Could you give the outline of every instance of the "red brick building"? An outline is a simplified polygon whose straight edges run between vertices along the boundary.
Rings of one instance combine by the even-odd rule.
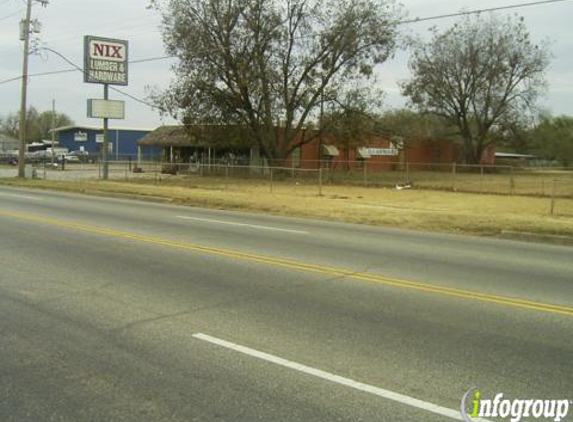
[[[362,141],[346,143],[336,139],[331,134],[325,133],[320,136],[316,136],[309,142],[293,150],[287,158],[285,165],[289,167],[315,169],[321,165],[336,168],[361,168],[366,161],[369,166],[375,166],[382,169],[406,163],[448,164],[454,162],[461,162],[463,156],[458,145],[451,142],[426,139],[398,142],[376,135],[371,135]],[[238,164],[264,165],[265,161],[260,156],[258,148],[249,145],[245,140],[245,134],[235,127],[213,126],[199,134],[192,135],[182,126],[164,126],[153,131],[139,142],[139,147],[163,147],[163,162],[186,163],[196,160],[209,163],[228,162],[229,157],[242,158]],[[305,131],[300,136],[310,136]],[[301,141],[299,137],[295,142]]]
[[[399,143],[376,135],[371,135],[362,142],[348,144],[338,141],[326,133],[322,138],[315,139],[294,151],[287,161],[288,166],[307,168],[318,168],[319,162],[327,163],[333,167],[358,168],[365,160],[371,165],[379,167],[396,165],[402,163],[423,163],[438,164],[459,162],[463,156],[459,146],[451,142],[426,139]]]

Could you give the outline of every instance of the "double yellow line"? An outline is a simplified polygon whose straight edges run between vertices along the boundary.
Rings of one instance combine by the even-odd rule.
[[[0,210],[0,216],[13,218],[24,221],[55,226],[82,232],[158,245],[239,260],[261,263],[300,271],[382,284],[399,288],[482,302],[493,303],[517,308],[533,310],[547,313],[573,317],[573,308],[531,301],[512,297],[500,296],[430,284],[385,277],[341,268],[318,265],[274,257],[220,248],[205,246],[111,229],[88,225],[23,213]]]

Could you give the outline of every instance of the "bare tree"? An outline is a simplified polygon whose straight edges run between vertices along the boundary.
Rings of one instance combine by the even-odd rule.
[[[412,79],[402,84],[403,93],[421,110],[444,117],[457,127],[463,143],[467,163],[478,163],[484,151],[492,141],[487,134],[500,121],[507,121],[530,110],[544,87],[544,72],[549,62],[550,55],[546,44],[536,45],[531,40],[523,19],[516,16],[501,18],[490,15],[465,18],[441,34],[434,27],[432,39],[426,43],[417,42],[410,63]]]
[[[31,107],[27,110],[26,121],[26,142],[37,142],[46,139],[50,139],[49,131],[52,129],[52,111],[45,111],[40,114],[35,107]],[[17,139],[19,132],[19,112],[14,112],[9,114],[4,118],[0,118],[0,131],[9,135]],[[63,126],[72,125],[73,121],[64,113],[55,113],[55,121],[56,127]]]
[[[172,85],[166,92],[152,94],[153,99],[165,110],[188,125],[200,123],[224,123],[239,124],[248,128],[253,143],[259,146],[263,155],[272,160],[282,161],[296,148],[311,139],[301,139],[298,135],[309,121],[316,120],[322,101],[335,99],[345,86],[371,75],[373,66],[384,62],[395,50],[397,37],[396,24],[400,9],[390,0],[169,0],[163,8],[160,1],[153,2],[163,11],[163,37],[168,52],[178,58]]]

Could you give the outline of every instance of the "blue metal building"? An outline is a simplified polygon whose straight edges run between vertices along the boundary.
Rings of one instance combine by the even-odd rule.
[[[66,148],[70,151],[84,151],[93,154],[101,154],[101,150],[103,145],[103,127],[74,125],[56,128],[58,146],[62,148]],[[138,151],[138,141],[152,131],[151,129],[117,128],[109,127],[109,160],[115,160],[136,159]],[[145,153],[146,155],[145,159],[154,159],[153,155],[160,157],[162,152],[161,148],[154,149],[146,149]]]

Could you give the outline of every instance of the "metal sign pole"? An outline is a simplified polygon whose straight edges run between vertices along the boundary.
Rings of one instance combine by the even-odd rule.
[[[103,127],[104,135],[102,156],[103,164],[103,180],[108,180],[109,173],[108,152],[109,139],[108,126],[108,118],[103,118]],[[108,101],[109,93],[109,88],[108,84],[104,84],[104,100]]]
[[[103,118],[103,142],[101,158],[103,162],[103,169],[102,180],[109,180],[109,163],[110,153],[109,130],[108,123],[110,118],[124,119],[124,103],[120,101],[109,101],[109,85],[128,85],[128,41],[85,35],[84,40],[84,82],[104,84],[104,100],[98,100],[88,99],[88,118]]]

